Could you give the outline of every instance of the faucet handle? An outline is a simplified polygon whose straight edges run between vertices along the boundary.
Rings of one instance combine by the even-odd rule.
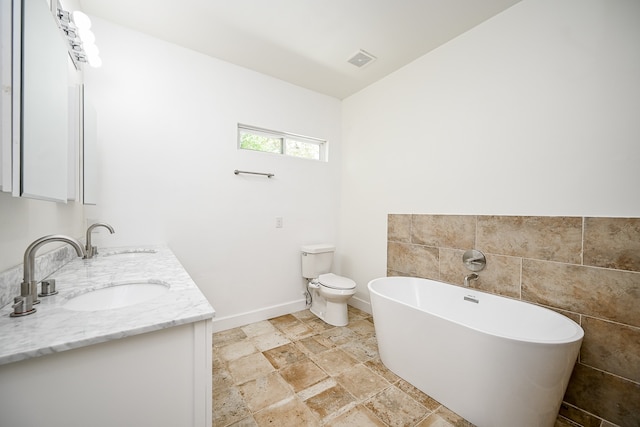
[[[41,283],[41,293],[38,294],[38,296],[43,297],[54,295],[59,293],[56,289],[56,283],[55,279],[50,279],[48,280],[43,280]]]
[[[14,303],[11,307],[15,310],[10,314],[10,317],[19,317],[28,315],[33,313],[37,310],[33,307],[31,294],[26,296],[18,296],[14,298]]]
[[[463,255],[462,259],[463,263],[467,269],[473,272],[478,272],[484,269],[486,265],[486,259],[484,254],[480,251],[473,249],[466,251]]]

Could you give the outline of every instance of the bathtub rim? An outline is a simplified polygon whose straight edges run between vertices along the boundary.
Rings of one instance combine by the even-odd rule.
[[[425,313],[487,335],[502,339],[520,342],[524,344],[545,345],[570,345],[582,341],[584,337],[584,330],[579,324],[570,318],[544,306],[498,294],[494,294],[473,288],[466,288],[439,280],[408,276],[384,276],[370,280],[367,285],[370,295],[374,294],[381,298],[389,300],[411,309],[420,311]],[[446,285],[471,292],[481,294],[493,298],[503,298],[510,301],[529,305],[545,312],[549,315],[557,317],[560,316],[561,320],[570,324],[576,332],[572,335],[561,339],[533,339],[525,337],[487,331],[442,315],[425,310],[390,296],[381,293],[373,287],[376,282],[380,282],[386,279],[408,279],[411,281],[416,281],[433,282],[437,284]],[[373,316],[375,322],[375,312],[373,301],[371,301]]]

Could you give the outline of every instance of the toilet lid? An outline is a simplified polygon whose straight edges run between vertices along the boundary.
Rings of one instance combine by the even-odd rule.
[[[356,285],[354,281],[348,278],[336,275],[332,273],[326,273],[328,274],[323,274],[318,277],[318,282],[322,285],[330,288],[337,289],[347,290],[351,289],[355,289]]]

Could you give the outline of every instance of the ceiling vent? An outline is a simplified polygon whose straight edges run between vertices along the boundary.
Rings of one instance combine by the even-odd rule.
[[[376,60],[376,57],[367,52],[363,50],[360,50],[354,54],[348,61],[350,63],[360,68]]]

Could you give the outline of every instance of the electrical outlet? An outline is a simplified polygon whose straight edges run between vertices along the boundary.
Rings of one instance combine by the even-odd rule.
[[[275,220],[275,227],[278,228],[283,228],[283,217],[276,217]]]

